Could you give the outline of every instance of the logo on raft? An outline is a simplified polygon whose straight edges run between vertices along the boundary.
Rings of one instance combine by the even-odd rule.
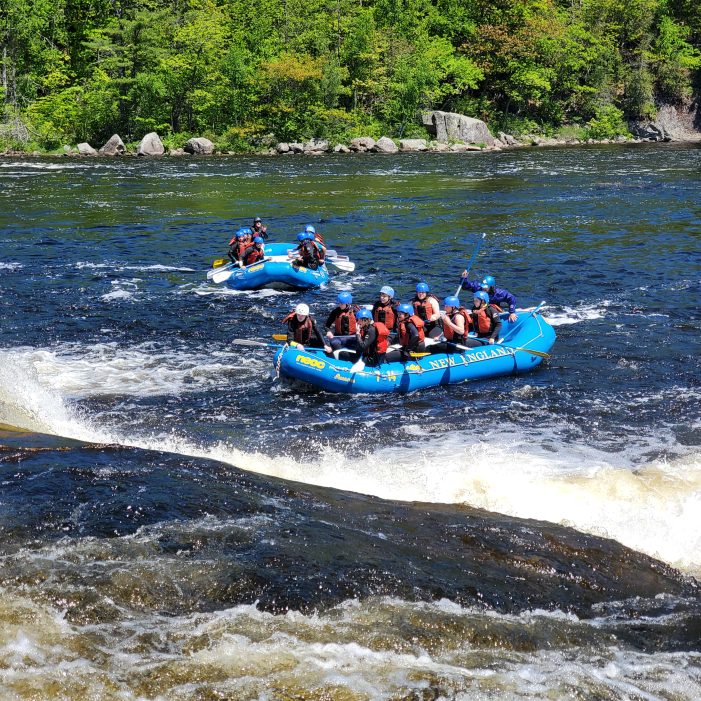
[[[247,272],[250,273],[260,270],[265,266],[262,264],[260,264],[247,268]]]
[[[333,379],[349,383],[351,382],[351,378],[343,376],[338,373],[336,373]]]
[[[499,346],[495,346],[484,350],[480,350],[471,353],[450,355],[443,359],[429,360],[430,369],[442,369],[459,365],[465,365],[495,358],[511,356],[515,354],[514,348],[507,348]]]
[[[326,367],[326,363],[318,359],[302,355],[298,355],[295,360],[295,363],[305,365],[311,367],[315,369],[321,370]]]

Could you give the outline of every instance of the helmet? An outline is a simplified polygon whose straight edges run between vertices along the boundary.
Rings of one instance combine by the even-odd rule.
[[[308,305],[304,303],[299,303],[295,308],[295,313],[301,315],[309,315],[310,310]]]
[[[484,288],[488,289],[495,286],[495,279],[492,275],[488,275],[486,276],[485,276],[481,283],[481,287]]]
[[[307,236],[306,237],[306,232],[299,232],[296,237],[299,242],[306,240]]]
[[[489,295],[484,291],[478,291],[474,293],[474,299],[479,299],[485,302],[485,303],[489,303]]]
[[[352,304],[352,293],[345,291],[343,291],[338,294],[337,299],[338,304]]]
[[[416,292],[419,293],[423,292],[424,293],[428,293],[429,291],[429,286],[427,283],[423,282],[419,282],[416,286]]]
[[[253,221],[254,221],[254,224],[260,222],[262,223],[262,221],[260,217],[255,217]]]
[[[397,307],[397,311],[400,312],[405,313],[409,315],[412,315],[414,311],[413,306],[413,305],[406,303],[402,303],[404,304],[401,304]]]
[[[310,225],[306,225],[305,230],[306,232],[314,234],[316,233],[315,228],[314,226]]]
[[[449,296],[444,299],[444,305],[456,308],[460,308],[460,301],[458,297],[456,296]]]
[[[305,231],[305,236],[306,240],[313,240],[315,239],[315,235],[312,233],[308,231],[306,233]]]
[[[253,233],[253,229],[252,231],[251,227],[244,227],[243,230],[245,234],[252,235]]]
[[[256,243],[264,243],[264,239],[263,238],[259,236],[255,236],[253,239],[253,242]]]
[[[395,294],[394,289],[388,286],[382,286],[380,290],[380,294],[385,294],[392,298],[393,298]]]
[[[235,234],[237,238],[243,238],[246,234],[245,230],[243,229],[239,229]]]
[[[372,315],[371,311],[365,308],[361,308],[356,314],[356,319],[372,319]]]

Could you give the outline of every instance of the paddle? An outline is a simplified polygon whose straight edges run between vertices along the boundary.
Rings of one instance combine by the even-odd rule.
[[[341,260],[334,258],[330,258],[327,254],[326,259],[334,266],[339,269],[346,272],[353,272],[356,266],[353,262],[346,260]]]
[[[237,345],[248,346],[263,347],[280,348],[283,347],[279,344],[268,343],[254,340],[250,339],[233,339],[232,344]]]
[[[511,348],[512,348],[516,351],[521,351],[545,358],[549,358],[550,354],[543,352],[525,348],[521,347],[505,346]],[[448,344],[462,350],[474,350],[476,349],[456,343],[448,342]],[[490,345],[487,340],[482,339],[476,339],[484,345]]]
[[[520,328],[520,323],[517,321],[514,325],[509,331],[499,342],[500,344],[512,337],[516,331]],[[541,308],[545,303],[545,299],[543,301],[527,313],[534,316]]]
[[[467,266],[465,276],[461,280],[460,284],[455,292],[455,296],[459,295],[463,285],[463,281],[467,279],[471,268],[480,250],[481,246],[483,242],[486,237],[486,233],[483,233],[481,238],[479,239],[475,250]]]
[[[229,279],[235,272],[233,268],[239,265],[231,263],[231,267],[227,267],[226,269],[217,269],[212,275],[210,279],[215,283],[219,284]]]
[[[217,272],[221,272],[225,270],[228,270],[238,264],[231,262],[230,263],[217,265],[215,266],[207,272],[207,279],[211,280]],[[222,258],[217,260],[223,260]]]

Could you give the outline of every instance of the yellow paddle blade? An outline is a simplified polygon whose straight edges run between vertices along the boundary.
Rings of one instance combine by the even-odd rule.
[[[418,353],[413,352],[409,355],[413,358],[419,358],[427,356],[432,354],[425,352]]]
[[[221,266],[226,264],[230,261],[224,258],[218,258],[213,261],[212,266],[214,268],[221,267]]]
[[[285,334],[273,334],[272,337],[274,340],[281,341],[286,341],[287,339],[287,335]]]
[[[543,352],[535,350],[524,348],[519,347],[514,350],[526,352],[533,355],[544,358],[550,358],[550,354]]]

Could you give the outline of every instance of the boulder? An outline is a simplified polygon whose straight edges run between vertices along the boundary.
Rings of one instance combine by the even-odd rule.
[[[502,131],[498,132],[498,136],[502,143],[508,146],[517,146],[519,143],[513,136]]]
[[[77,149],[78,153],[82,156],[95,156],[99,153],[89,144],[84,142],[77,145]]]
[[[195,137],[197,138],[192,138],[187,141],[184,147],[184,151],[190,154],[197,155],[211,155],[214,151],[214,144],[209,139],[202,137]]]
[[[113,156],[125,154],[126,149],[123,142],[118,134],[113,134],[110,138],[99,150],[100,155]]]
[[[302,143],[296,142],[292,142],[288,144],[290,152],[295,153],[303,153],[304,151],[304,146]]]
[[[414,152],[421,151],[426,151],[428,147],[425,139],[400,139],[400,151],[410,151]]]
[[[388,137],[383,136],[378,140],[372,148],[373,151],[381,153],[397,153],[399,149],[393,140]]]
[[[350,153],[350,148],[344,144],[338,144],[334,147],[333,152],[336,153]]]
[[[141,141],[138,148],[137,153],[138,156],[159,156],[165,154],[165,149],[157,133],[155,132],[151,132],[144,136]]]
[[[370,137],[358,137],[351,140],[350,145],[350,150],[357,152],[364,152],[373,149],[376,143],[375,140]]]
[[[173,156],[178,157],[188,155],[190,155],[188,151],[187,153],[184,148],[176,148],[174,149],[170,149],[168,153],[169,156]]]
[[[275,147],[276,152],[279,154],[285,154],[290,152],[290,148],[288,143],[283,142],[279,142]]]
[[[434,141],[428,142],[428,150],[434,152],[448,152],[451,150],[450,145],[444,142]]]
[[[313,154],[324,153],[330,150],[330,146],[328,141],[323,139],[311,139],[303,144],[303,152],[306,154]]]
[[[423,122],[430,134],[435,135],[437,141],[444,142],[459,141],[469,143],[484,144],[491,147],[494,143],[494,139],[487,126],[483,121],[460,114],[440,111],[434,111],[422,114]]]

